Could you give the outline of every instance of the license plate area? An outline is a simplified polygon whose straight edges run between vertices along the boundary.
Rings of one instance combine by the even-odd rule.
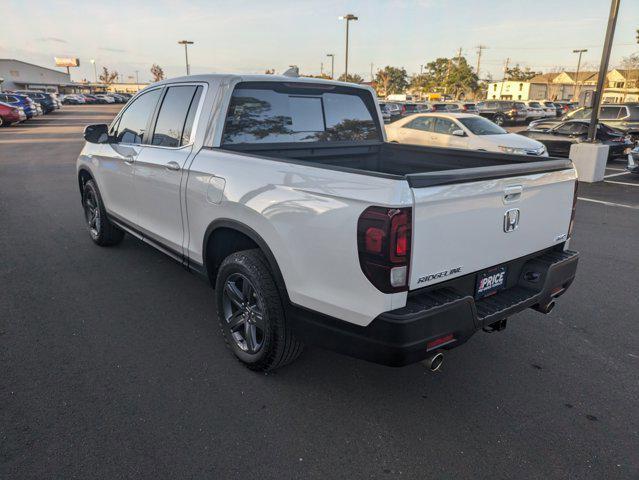
[[[507,273],[507,266],[499,266],[478,274],[477,277],[475,289],[475,298],[478,299],[484,298],[495,294],[506,287]]]

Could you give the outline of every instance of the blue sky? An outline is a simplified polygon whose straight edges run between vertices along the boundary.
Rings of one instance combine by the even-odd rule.
[[[598,66],[609,8],[608,0],[553,0],[519,1],[477,0],[473,1],[397,0],[382,1],[288,0],[198,0],[183,2],[175,0],[78,2],[74,0],[3,0],[3,12],[9,12],[0,31],[0,58],[13,58],[52,67],[54,56],[78,56],[83,64],[80,69],[72,69],[72,79],[94,78],[89,58],[95,58],[97,63],[122,72],[126,81],[138,69],[141,81],[149,80],[151,63],[159,63],[169,76],[183,75],[184,71],[183,48],[175,43],[184,37],[196,43],[189,50],[192,73],[217,72],[261,73],[268,67],[280,72],[296,63],[304,73],[319,73],[322,61],[326,72],[331,67],[326,53],[336,53],[336,76],[344,69],[344,23],[337,18],[346,13],[355,13],[361,20],[351,24],[349,71],[369,78],[371,62],[374,69],[389,65],[405,67],[409,73],[419,72],[419,65],[441,56],[453,56],[460,46],[472,65],[476,63],[476,46],[480,43],[489,47],[483,54],[481,71],[500,77],[504,60],[544,71],[560,67],[574,69],[576,62],[575,48],[589,48],[583,60],[590,67]],[[616,65],[623,56],[639,51],[634,30],[639,27],[639,0],[622,0],[611,64]],[[22,18],[21,22],[10,22],[8,18]]]

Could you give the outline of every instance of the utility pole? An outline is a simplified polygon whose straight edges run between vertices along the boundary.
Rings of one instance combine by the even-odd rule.
[[[481,61],[482,51],[489,48],[481,44],[476,47],[477,49],[478,54],[477,61],[476,74],[479,80],[480,76],[480,69]]]
[[[599,117],[599,109],[606,78],[610,57],[616,24],[619,10],[620,0],[612,0],[610,10],[601,60],[597,85],[595,92],[593,94],[593,101],[592,110],[588,134],[588,141],[592,142],[596,142],[596,134]]]
[[[321,62],[320,69],[320,76],[323,76],[323,62]]]
[[[423,73],[423,69],[424,65],[422,64],[420,64],[420,75],[424,74]]]
[[[90,63],[93,65],[94,73],[94,82],[97,83],[97,70],[96,63],[95,59],[90,59]]]
[[[371,81],[372,83],[374,79],[373,74],[373,69],[374,65],[372,61],[370,64],[370,75]]]
[[[327,57],[331,57],[331,79],[334,79],[334,60],[335,54],[326,54]]]
[[[579,54],[576,72],[575,84],[575,88],[573,94],[573,101],[578,101],[579,97],[579,77],[582,54],[588,51],[587,49],[576,49],[572,51],[574,52],[572,53],[577,53]]]
[[[510,58],[506,58],[504,69],[502,81],[500,85],[500,87],[498,99],[501,99],[501,95],[503,90],[503,84],[506,80],[506,77],[510,60]]]
[[[136,78],[136,84],[139,85],[139,71],[137,70],[135,70]]]
[[[192,41],[184,40],[180,40],[182,41],[178,41],[178,44],[184,45],[185,52],[186,68],[186,75],[190,75],[190,67],[188,57],[188,45],[191,45],[195,43]]]
[[[352,14],[346,14],[338,19],[346,21],[346,33],[345,56],[345,74],[344,72],[345,78],[348,74],[348,60],[349,38],[349,25],[350,21],[357,21],[358,17]]]
[[[462,47],[460,47],[458,51],[457,60],[457,66],[459,67],[461,63],[462,51]]]

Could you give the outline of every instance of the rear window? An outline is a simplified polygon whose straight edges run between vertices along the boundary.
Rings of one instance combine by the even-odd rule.
[[[233,144],[260,143],[360,141],[372,140],[381,141],[381,137],[374,114],[374,104],[368,91],[354,88],[323,85],[263,82],[246,82],[238,85],[233,92],[226,119],[222,143],[226,145]]]
[[[547,107],[555,107],[554,103],[552,102],[544,102],[544,105]]]
[[[528,106],[535,108],[541,108],[541,106],[539,102],[529,102]]]

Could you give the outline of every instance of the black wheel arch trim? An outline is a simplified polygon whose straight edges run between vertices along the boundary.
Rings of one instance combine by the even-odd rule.
[[[195,270],[202,270],[207,273],[207,245],[212,234],[217,230],[224,228],[235,230],[245,235],[253,241],[260,249],[265,256],[273,273],[277,287],[284,296],[286,303],[290,304],[288,293],[284,279],[276,259],[272,251],[264,239],[252,228],[236,220],[225,218],[217,219],[210,223],[205,232],[202,248],[202,252],[203,266],[189,258],[189,266]]]

